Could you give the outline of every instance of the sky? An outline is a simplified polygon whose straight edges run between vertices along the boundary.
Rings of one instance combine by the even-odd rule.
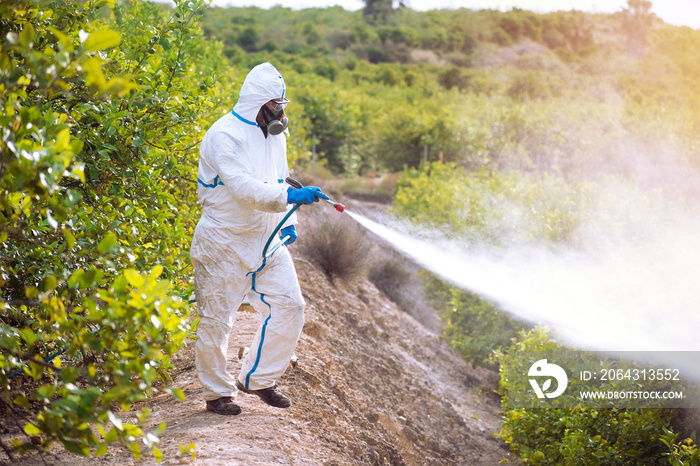
[[[541,13],[562,10],[566,11],[574,9],[594,13],[611,13],[620,10],[627,5],[627,0],[404,0],[405,4],[415,10],[423,11],[431,9],[456,8],[485,9],[492,9],[507,11],[515,7]],[[700,29],[700,0],[652,0],[652,12],[663,19],[666,23],[681,26],[689,26],[695,29]],[[338,5],[348,10],[360,10],[364,5],[364,1],[360,0],[213,0],[212,6],[257,6],[261,8],[269,8],[276,5],[298,9],[316,7],[327,7]]]

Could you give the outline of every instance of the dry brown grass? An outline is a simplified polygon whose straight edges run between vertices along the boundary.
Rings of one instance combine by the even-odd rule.
[[[384,251],[380,254],[375,254],[373,264],[368,273],[368,279],[383,293],[390,299],[427,328],[437,333],[442,333],[442,324],[436,312],[430,304],[425,301],[423,293],[423,279],[418,272],[420,267],[408,261],[401,254],[391,251]]]
[[[339,215],[332,213],[315,224],[304,234],[304,240],[300,248],[306,257],[321,268],[331,281],[340,278],[348,280],[364,273],[367,267],[368,255],[372,247],[365,231],[346,215]]]

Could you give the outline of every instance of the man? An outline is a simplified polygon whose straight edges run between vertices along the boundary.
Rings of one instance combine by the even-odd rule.
[[[308,204],[326,197],[317,186],[293,190],[284,181],[288,175],[286,152],[287,118],[283,111],[289,101],[285,96],[285,83],[279,72],[268,62],[251,69],[243,84],[234,110],[213,124],[202,139],[198,172],[198,197],[204,211],[194,233],[190,254],[195,273],[195,291],[200,318],[195,349],[196,365],[207,409],[221,415],[237,415],[242,409],[232,401],[237,390],[256,395],[269,405],[281,408],[290,407],[290,400],[276,391],[276,382],[283,374],[291,358],[303,325],[304,303],[291,257],[286,247],[280,248],[266,260],[262,255],[265,244],[288,209],[288,204]],[[229,335],[244,294],[261,316],[261,322],[237,379],[226,371]],[[282,236],[290,235],[289,245],[296,239],[295,224],[297,217],[293,214],[282,227]]]

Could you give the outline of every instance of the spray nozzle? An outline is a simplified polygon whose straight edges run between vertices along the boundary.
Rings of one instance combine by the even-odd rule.
[[[303,188],[303,184],[296,180],[288,176],[285,181],[294,189],[299,189]],[[339,212],[344,212],[345,208],[343,204],[335,202],[331,200],[326,199],[322,199],[330,204]]]

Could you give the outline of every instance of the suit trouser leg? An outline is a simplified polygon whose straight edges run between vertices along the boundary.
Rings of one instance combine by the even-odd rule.
[[[229,343],[229,338],[236,316],[236,312],[245,294],[245,290],[249,286],[250,278],[243,277],[236,280],[226,276],[225,271],[212,269],[212,266],[200,267],[195,262],[195,289],[200,318],[195,346],[195,362],[200,382],[203,387],[203,396],[205,400],[212,400],[227,396],[234,396],[236,392],[235,379],[227,370],[227,354]]]
[[[251,292],[247,294],[249,300],[260,315],[260,325],[251,344],[249,353],[244,361],[238,379],[248,389],[260,389],[272,386],[284,373],[293,354],[304,323],[304,302],[292,260],[287,248],[281,248],[269,259],[263,269],[252,274]]]

